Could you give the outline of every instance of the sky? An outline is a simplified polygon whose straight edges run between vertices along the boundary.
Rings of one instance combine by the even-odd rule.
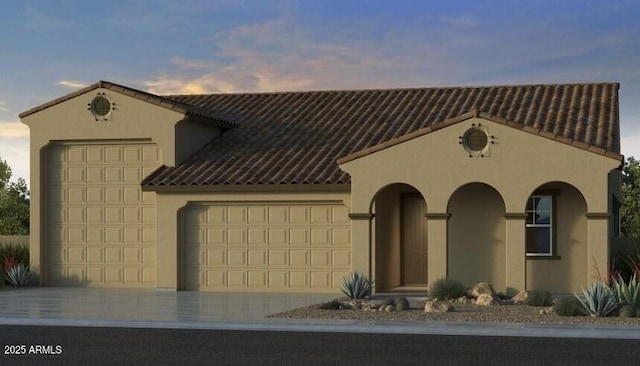
[[[620,110],[622,154],[640,159],[640,1],[615,0],[491,1],[381,0],[358,1],[340,0],[315,1],[299,0],[215,0],[95,1],[91,0],[47,1],[3,0],[0,15],[0,157],[11,165],[14,180],[19,177],[29,180],[29,129],[19,122],[19,113],[100,80],[105,80],[158,94],[345,89],[591,82],[620,82]]]

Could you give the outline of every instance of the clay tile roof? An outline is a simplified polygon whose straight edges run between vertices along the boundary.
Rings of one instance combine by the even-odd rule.
[[[621,158],[618,107],[618,83],[589,83],[583,84],[533,85],[330,91],[193,95],[167,96],[179,105],[190,105],[237,125],[216,138],[180,166],[172,167],[163,166],[146,178],[142,185],[151,186],[265,184],[350,184],[350,176],[339,168],[336,160],[377,147],[384,148],[384,144],[422,134],[475,115],[518,128],[614,158]]]

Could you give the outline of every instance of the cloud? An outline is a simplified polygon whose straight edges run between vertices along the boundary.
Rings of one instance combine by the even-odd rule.
[[[30,132],[29,128],[25,125],[19,122],[0,122],[0,139],[4,140],[7,139],[18,139],[28,137]]]
[[[342,36],[332,38],[344,38],[345,41],[319,40],[316,33],[297,24],[292,19],[278,19],[259,24],[242,26],[216,36],[216,54],[218,61],[191,59],[175,56],[171,61],[173,68],[143,82],[149,92],[160,94],[202,93],[222,92],[263,91],[381,87],[416,85],[416,74],[421,75],[420,85],[443,83],[442,75],[451,75],[450,65],[454,62],[437,50],[424,48],[418,50],[419,58],[405,56],[406,52],[400,52],[406,45],[400,40],[395,47],[389,40],[380,41],[375,39],[360,41],[356,44]]]
[[[76,89],[78,89],[86,87],[88,84],[83,83],[74,81],[66,80],[60,80],[55,84],[69,88]]]
[[[10,109],[6,106],[8,105],[7,102],[0,100],[0,112],[8,112],[9,110]]]

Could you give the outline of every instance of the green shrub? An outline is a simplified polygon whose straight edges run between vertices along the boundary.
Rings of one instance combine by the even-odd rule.
[[[625,303],[631,306],[634,310],[640,308],[640,283],[637,279],[636,274],[633,274],[629,280],[626,282],[620,274],[617,279],[613,278],[612,286],[615,291],[616,296],[619,303]]]
[[[395,299],[391,298],[386,298],[382,301],[381,305],[386,306],[391,305],[395,305]]]
[[[603,282],[597,281],[587,288],[582,290],[582,295],[575,295],[579,302],[584,313],[596,317],[604,317],[613,313],[618,307],[618,302],[615,293],[605,284]]]
[[[627,304],[622,304],[619,309],[618,316],[622,318],[628,318],[635,317],[636,315],[636,311],[631,305]]]
[[[10,268],[15,264],[22,264],[26,267],[30,266],[29,265],[29,250],[28,246],[24,245],[9,244],[7,245],[0,245],[0,265],[5,272],[8,272]],[[9,261],[11,262],[11,267],[8,268],[4,264]]]
[[[575,296],[565,296],[558,299],[557,300],[553,308],[555,313],[560,316],[576,316],[581,314],[580,307],[580,303]]]
[[[442,277],[432,282],[429,287],[429,297],[436,298],[442,300],[448,300],[457,299],[466,295],[465,288],[462,283],[454,279],[451,279],[447,277]]]
[[[396,308],[396,311],[405,311],[410,309],[410,307],[409,303],[407,299],[403,297],[396,297],[393,304]]]
[[[373,291],[374,285],[373,281],[369,279],[365,276],[357,272],[352,272],[351,274],[343,278],[341,290],[347,297],[354,300],[358,300],[370,297]]]
[[[552,299],[551,294],[547,291],[534,290],[530,292],[525,300],[525,304],[531,306],[552,306]]]
[[[320,309],[329,310],[339,310],[342,305],[340,301],[336,300],[332,300],[332,301],[325,302],[320,304],[319,307]]]
[[[31,285],[31,274],[29,268],[22,264],[18,264],[12,268],[8,272],[7,270],[6,278],[9,283],[10,284],[15,287],[23,287]]]

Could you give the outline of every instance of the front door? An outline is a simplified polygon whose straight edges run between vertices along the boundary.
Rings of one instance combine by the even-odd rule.
[[[411,195],[402,195],[402,274],[404,286],[418,286],[422,287],[428,285],[427,270],[427,220],[425,216],[427,210],[425,200],[419,195]]]

